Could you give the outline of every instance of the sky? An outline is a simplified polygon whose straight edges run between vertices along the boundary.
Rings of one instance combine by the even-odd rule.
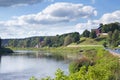
[[[120,0],[0,0],[0,36],[2,39],[15,38],[23,38],[35,36],[49,36],[58,35],[66,33],[74,32],[78,32],[81,34],[85,29],[89,30],[93,29],[98,28],[100,23],[106,24],[116,22],[120,22],[120,4],[119,6]]]

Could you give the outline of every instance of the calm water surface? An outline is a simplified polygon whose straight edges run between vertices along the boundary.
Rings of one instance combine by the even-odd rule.
[[[1,56],[0,59],[0,80],[30,80],[28,79],[32,76],[34,76],[38,78],[42,78],[48,76],[54,77],[54,75],[57,69],[59,68],[63,70],[63,72],[64,70],[67,75],[68,73],[68,62],[62,60],[61,62],[61,60],[57,60],[52,58],[43,57],[39,57],[34,55],[8,55],[10,56]],[[24,53],[21,52],[21,54],[28,53],[29,54],[27,51],[24,51]],[[34,54],[36,54],[35,51]],[[43,54],[45,53],[40,53]],[[20,50],[19,53],[20,54]]]

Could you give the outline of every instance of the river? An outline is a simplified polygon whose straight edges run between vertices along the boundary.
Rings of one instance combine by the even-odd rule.
[[[42,56],[38,56],[38,54],[45,54],[41,52],[38,53],[37,51],[37,57],[36,55],[32,55],[32,54],[36,54],[36,52],[24,51],[17,51],[19,52],[15,53],[15,55],[1,56],[0,59],[0,80],[28,80],[31,78],[29,77],[35,76],[35,77],[40,79],[41,78],[48,76],[54,77],[54,75],[57,69],[59,68],[65,72],[65,74],[68,74],[68,66],[69,62],[65,60],[59,60],[52,58],[50,58]],[[27,54],[27,55],[23,55],[23,54]],[[31,55],[28,55],[29,53]]]

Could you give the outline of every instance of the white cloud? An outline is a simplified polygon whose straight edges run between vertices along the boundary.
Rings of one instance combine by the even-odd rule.
[[[80,18],[87,18],[92,17],[97,15],[97,11],[91,6],[85,6],[82,4],[65,3],[64,3],[63,2],[59,3],[56,3],[49,6],[41,12],[37,13],[39,14],[25,15],[17,18],[20,19],[21,19],[28,23],[43,24],[53,24],[57,23],[68,22],[73,21]]]
[[[1,35],[0,33],[1,38],[21,38],[35,36],[49,36],[53,35],[66,33],[71,32],[75,30],[74,27],[75,26],[71,26],[57,25],[52,25],[54,26],[48,25],[50,26],[36,24],[32,25],[28,24],[30,25],[18,26],[8,26],[10,27],[6,26],[2,26],[0,31]]]
[[[98,27],[99,25],[100,24],[96,21],[89,20],[85,23],[79,23],[76,25],[76,29],[79,30],[80,34],[81,33],[85,30],[86,30],[86,29],[90,31],[92,29],[94,29]]]
[[[103,15],[100,19],[96,20],[88,20],[88,22],[84,23],[79,23],[76,25],[76,29],[78,29],[82,31],[84,31],[86,29],[90,30],[93,29],[98,28],[100,23],[106,24],[110,23],[119,22],[120,24],[120,10],[118,10],[116,11],[111,13],[107,13]]]
[[[120,22],[120,10],[118,10],[112,13],[107,13],[102,16],[99,21],[102,23],[106,24],[106,23],[119,22]]]
[[[1,34],[0,35],[2,38],[10,37],[8,38],[15,37],[13,38],[18,37],[16,38],[20,37],[24,37],[33,36],[38,35],[36,36],[43,35],[53,35],[67,32],[72,31],[73,31],[73,26],[66,27],[65,24],[66,23],[78,20],[79,19],[89,18],[97,15],[97,12],[94,7],[90,6],[88,6],[81,4],[66,3],[60,2],[62,3],[57,3],[49,5],[49,6],[42,11],[36,14],[23,15],[18,17],[16,16],[14,16],[12,20],[4,21],[0,21],[0,26],[2,26],[1,30],[0,31]]]

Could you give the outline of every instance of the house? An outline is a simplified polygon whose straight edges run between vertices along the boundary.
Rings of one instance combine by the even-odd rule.
[[[97,36],[103,35],[106,36],[109,34],[107,33],[102,33],[102,26],[101,26],[96,29],[91,29],[91,31],[95,31]]]
[[[91,31],[95,31],[97,36],[98,36],[102,33],[101,32],[102,27],[100,26],[99,28],[95,29],[91,29]]]

